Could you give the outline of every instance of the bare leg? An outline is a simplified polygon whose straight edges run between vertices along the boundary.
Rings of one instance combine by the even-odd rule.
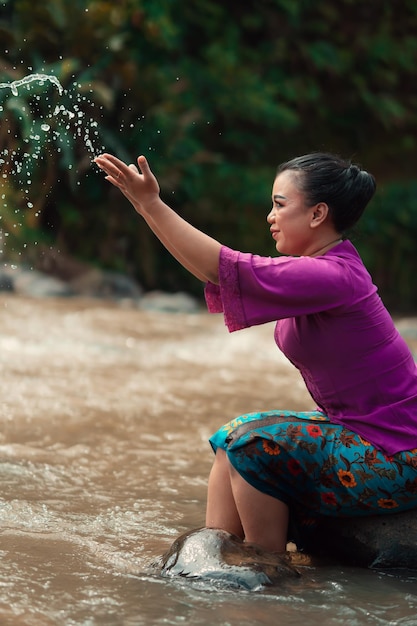
[[[215,460],[209,477],[206,516],[206,526],[209,528],[220,528],[238,536],[243,539],[244,537],[242,526],[235,502],[231,486],[230,475],[230,464],[227,458],[225,451],[219,448],[216,452]]]
[[[266,550],[272,552],[282,552],[286,551],[289,511],[285,503],[256,489],[243,479],[230,463],[224,450],[218,448],[209,479],[206,518],[206,526],[210,528],[220,528],[239,536],[247,542],[256,544]]]
[[[289,513],[287,505],[281,501],[256,489],[242,478],[229,462],[231,486],[235,504],[243,527],[246,542],[256,544],[265,550],[272,552],[286,552]]]

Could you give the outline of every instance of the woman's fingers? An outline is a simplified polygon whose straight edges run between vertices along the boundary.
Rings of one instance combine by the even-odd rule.
[[[107,174],[106,178],[110,177],[114,180],[118,179],[120,175],[120,170],[111,164],[103,157],[98,157],[94,159],[97,166]]]
[[[122,171],[128,169],[128,166],[122,161],[115,156],[108,153],[105,153],[95,158],[95,162],[104,166],[111,167],[118,169]]]
[[[104,154],[94,159],[95,163],[109,176],[115,181],[121,182],[120,179],[131,173],[131,169],[125,164],[117,158],[107,154]]]
[[[151,192],[159,194],[159,184],[156,177],[153,173],[150,168],[147,159],[142,155],[138,157],[137,162],[141,172],[142,172],[143,180],[146,185],[147,189]]]
[[[157,181],[150,169],[147,161],[144,156],[139,156],[137,160],[138,167],[133,164],[128,165],[113,155],[105,153],[96,157],[94,161],[99,168],[105,172],[106,176],[106,180],[121,190],[127,196],[126,191],[129,190],[130,198],[133,204],[135,197],[137,201],[146,194],[159,194],[159,186]]]
[[[145,157],[138,157],[137,163],[140,167],[140,171],[137,166],[133,164],[126,165],[123,161],[112,155],[107,153],[105,153],[95,158],[94,161],[100,169],[101,169],[112,179],[111,182],[120,184],[127,179],[131,178],[132,173],[141,175],[145,178],[149,176],[153,176]]]
[[[150,169],[149,165],[145,156],[142,155],[138,157],[137,161],[141,171],[144,176],[145,176],[152,173]]]

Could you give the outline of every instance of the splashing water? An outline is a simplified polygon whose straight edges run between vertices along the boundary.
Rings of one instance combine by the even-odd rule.
[[[99,107],[81,92],[86,87],[75,82],[65,90],[56,76],[43,73],[34,73],[13,81],[0,83],[0,118],[7,144],[0,152],[0,257],[2,256],[9,233],[16,232],[22,227],[22,221],[19,217],[22,208],[32,211],[35,219],[39,217],[41,203],[30,200],[30,187],[36,178],[36,171],[42,161],[59,160],[61,167],[66,168],[74,185],[80,185],[79,169],[75,163],[80,163],[83,170],[87,169],[91,160],[85,158],[83,154],[85,150],[94,157],[105,150],[99,135],[97,117],[103,107]],[[46,87],[49,83],[57,88],[57,93],[49,94],[46,98]],[[13,195],[13,189],[18,191],[21,201],[11,203],[10,199]],[[43,184],[42,194],[45,198],[50,194],[46,180]]]
[[[43,145],[33,145],[33,141],[42,143],[42,138],[39,133],[39,129],[46,133],[52,129],[51,120],[55,122],[54,127],[62,126],[63,134],[55,127],[52,138],[58,142],[57,152],[63,152],[65,144],[69,145],[68,134],[72,132],[72,139],[79,138],[83,140],[86,148],[95,156],[104,149],[103,145],[98,148],[94,145],[98,136],[98,123],[92,118],[86,120],[86,113],[82,110],[81,105],[89,105],[94,108],[93,103],[79,93],[73,93],[69,90],[63,88],[57,77],[53,75],[35,73],[18,80],[0,83],[0,89],[10,89],[13,97],[19,96],[19,88],[24,87],[29,88],[30,83],[36,82],[43,86],[45,82],[49,82],[56,86],[60,97],[66,96],[65,103],[56,105],[45,115],[46,119],[40,119],[40,125],[36,123],[39,119],[33,121],[31,131],[27,137],[23,137],[23,141],[31,144],[34,149],[32,154],[23,153],[26,158],[30,155],[34,160],[39,157]],[[19,118],[20,122],[28,117],[28,108],[24,105],[20,107],[22,114]],[[0,156],[8,155],[9,162],[18,152],[10,153],[4,149]],[[15,105],[11,105],[7,108],[14,110],[19,108]],[[34,95],[39,104],[41,100],[40,95]],[[0,104],[0,114],[4,112],[5,107]],[[17,162],[17,172],[20,173],[20,166]],[[81,87],[75,81],[73,87]],[[68,102],[75,99],[75,104]],[[5,162],[0,160],[0,166]],[[91,129],[95,130],[91,134]]]
[[[0,83],[0,88],[4,88],[9,87],[11,91],[14,96],[18,96],[18,88],[22,86],[26,85],[34,81],[39,81],[42,85],[45,81],[49,81],[56,85],[59,91],[62,96],[63,88],[59,81],[56,77],[52,75],[40,74],[36,73],[27,76],[22,79],[14,81],[10,83]]]

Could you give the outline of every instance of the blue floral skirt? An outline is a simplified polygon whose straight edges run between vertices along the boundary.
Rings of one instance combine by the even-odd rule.
[[[361,437],[342,426],[330,422],[326,415],[318,411],[310,412],[271,411],[241,415],[221,428],[209,439],[214,451],[219,447],[225,450],[232,465],[245,480],[257,489],[288,504],[291,514],[304,524],[312,523],[321,516],[363,516],[417,509],[417,449],[387,456]]]

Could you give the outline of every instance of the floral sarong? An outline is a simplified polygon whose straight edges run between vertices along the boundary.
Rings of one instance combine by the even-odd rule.
[[[209,439],[214,450],[220,447],[225,450],[232,465],[245,480],[257,489],[288,504],[292,515],[302,523],[313,523],[319,516],[362,516],[404,511],[417,508],[417,449],[401,452],[391,456],[387,456],[361,437],[342,426],[330,422],[326,415],[318,411],[309,412],[270,411],[243,415],[224,425]]]

